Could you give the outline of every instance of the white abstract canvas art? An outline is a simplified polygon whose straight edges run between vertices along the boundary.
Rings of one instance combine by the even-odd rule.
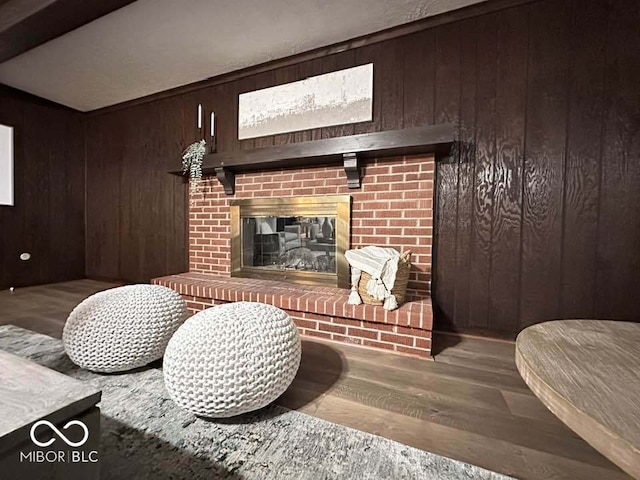
[[[10,206],[14,205],[13,176],[13,128],[9,126],[0,125],[0,205],[6,205]]]
[[[372,121],[373,105],[373,63],[308,78],[304,80],[246,93],[239,95],[238,126],[238,139],[246,139],[295,131],[367,121]]]

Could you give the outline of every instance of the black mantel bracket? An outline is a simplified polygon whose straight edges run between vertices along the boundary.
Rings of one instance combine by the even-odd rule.
[[[361,181],[360,170],[358,162],[358,157],[356,153],[343,153],[344,168],[347,178],[347,182],[348,188],[352,189],[356,189],[361,187]]]
[[[228,169],[224,167],[216,167],[215,170],[216,176],[218,180],[222,185],[226,194],[229,195],[233,195],[235,191],[235,174]]]
[[[452,123],[435,125],[399,130],[377,132],[302,142],[245,150],[206,154],[203,161],[202,170],[204,175],[215,174],[222,185],[226,194],[233,195],[235,190],[235,173],[249,171],[324,165],[342,163],[345,169],[349,188],[360,188],[361,167],[365,159],[431,153],[438,155],[448,155],[455,140],[455,127]],[[184,175],[182,171],[175,171],[171,174]]]

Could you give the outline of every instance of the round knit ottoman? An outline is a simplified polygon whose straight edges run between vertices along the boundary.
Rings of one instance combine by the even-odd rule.
[[[201,311],[186,321],[171,338],[165,354],[163,366],[165,385],[170,396],[179,406],[200,416],[221,418],[234,416],[261,408],[272,402],[289,387],[299,367],[301,355],[301,345],[298,331],[289,316],[283,311],[273,306],[260,303],[238,302],[214,307]]]
[[[82,301],[70,314],[65,324],[62,339],[67,354],[76,365],[97,372],[113,372],[124,371],[143,366],[162,357],[170,338],[187,317],[186,304],[177,292],[165,287],[147,284],[118,287],[97,293]]]

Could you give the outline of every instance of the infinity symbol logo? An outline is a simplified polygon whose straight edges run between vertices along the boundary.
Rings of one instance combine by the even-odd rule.
[[[72,420],[62,427],[64,431],[73,425],[77,425],[81,427],[84,433],[84,436],[82,440],[78,442],[72,442],[54,425],[50,422],[45,420],[40,420],[31,426],[30,435],[31,439],[35,445],[42,447],[47,447],[55,442],[55,437],[45,442],[40,442],[35,436],[35,430],[41,425],[46,425],[61,439],[68,445],[72,447],[78,447],[84,445],[88,439],[89,435],[89,431],[85,424],[78,420]]]

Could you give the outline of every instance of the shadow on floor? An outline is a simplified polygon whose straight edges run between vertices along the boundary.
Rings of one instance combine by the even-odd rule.
[[[276,404],[295,410],[300,409],[314,401],[332,388],[348,371],[348,363],[344,356],[341,352],[327,344],[304,339],[302,339],[302,355],[300,367],[289,389],[277,400]]]
[[[432,341],[432,346],[431,353],[434,357],[442,353],[449,348],[455,347],[457,345],[462,341],[460,336],[454,333],[447,333],[433,332]]]
[[[289,410],[275,406],[272,403],[260,409],[231,417],[223,418],[205,417],[197,415],[197,418],[202,421],[219,424],[227,424],[240,425],[253,424],[259,421],[266,421],[280,416]]]
[[[242,480],[242,476],[219,465],[209,459],[196,456],[178,447],[147,433],[138,430],[109,417],[102,415],[101,424],[100,480],[159,479],[219,479]]]

